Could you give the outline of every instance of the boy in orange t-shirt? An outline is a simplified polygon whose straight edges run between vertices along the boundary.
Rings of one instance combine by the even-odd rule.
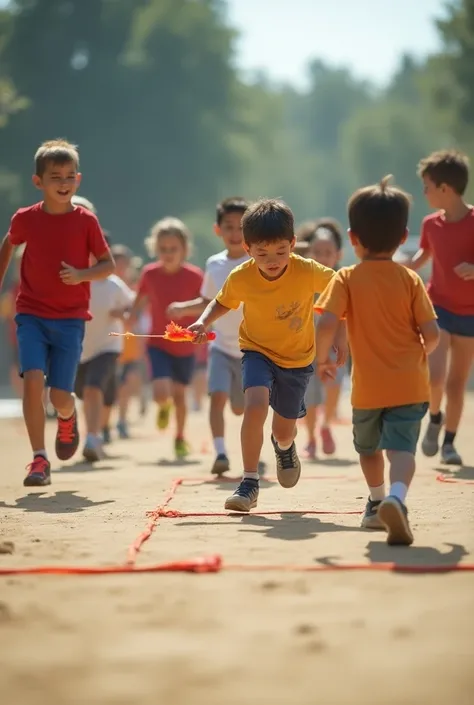
[[[393,261],[394,252],[406,239],[410,200],[408,195],[399,189],[388,185],[390,177],[385,177],[380,184],[361,188],[353,194],[348,204],[351,242],[360,263],[340,270],[317,301],[316,310],[322,313],[316,336],[317,363],[322,379],[335,373],[330,354],[340,319],[346,319],[350,347],[353,359],[352,380],[353,429],[354,443],[370,493],[362,523],[363,528],[388,530],[388,544],[410,545],[413,541],[405,500],[415,469],[415,456],[422,420],[427,411],[430,391],[427,355],[435,349],[439,340],[439,331],[434,310],[421,279],[418,275]],[[390,466],[390,491],[386,497],[384,481],[384,449]]]

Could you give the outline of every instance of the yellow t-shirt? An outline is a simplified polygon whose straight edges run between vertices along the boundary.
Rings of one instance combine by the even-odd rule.
[[[357,409],[377,409],[426,402],[430,397],[429,374],[426,353],[420,337],[419,326],[437,318],[421,279],[416,273],[390,260],[367,260],[353,266],[342,268],[335,276],[326,290],[319,298],[315,306],[318,312],[328,311],[347,322],[348,338],[353,361],[352,374],[352,406]]]
[[[253,259],[242,264],[232,271],[216,298],[219,303],[230,309],[236,309],[243,303],[243,318],[239,332],[239,342],[241,350],[250,350],[262,353],[282,368],[300,368],[312,363],[315,355],[314,304],[314,294],[322,292],[334,275],[334,271],[314,261],[292,254],[286,270],[280,278],[270,281],[264,278]]]

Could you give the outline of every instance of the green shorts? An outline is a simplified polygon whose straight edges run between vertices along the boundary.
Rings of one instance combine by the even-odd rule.
[[[359,454],[372,454],[379,450],[403,451],[415,454],[421,428],[421,423],[428,409],[428,402],[393,407],[373,409],[353,409],[353,433],[354,447]]]

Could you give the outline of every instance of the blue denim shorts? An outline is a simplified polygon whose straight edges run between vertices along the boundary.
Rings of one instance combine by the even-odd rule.
[[[253,387],[265,387],[269,389],[270,395],[270,406],[278,414],[284,418],[293,419],[304,417],[306,413],[304,398],[307,386],[311,376],[315,372],[312,364],[299,368],[282,368],[260,352],[243,350],[242,366],[243,390]]]
[[[438,324],[441,329],[449,333],[449,334],[464,337],[474,337],[474,315],[462,315],[451,312],[439,306],[434,306],[438,319]]]
[[[20,374],[33,370],[41,370],[45,374],[48,387],[70,392],[74,390],[76,373],[82,351],[82,346],[86,322],[82,319],[49,319],[28,314],[20,313],[15,318],[17,328]]]
[[[428,409],[428,402],[376,409],[353,409],[353,436],[355,450],[361,455],[374,453],[378,450],[402,451],[415,454],[421,428],[422,421]]]
[[[181,357],[175,356],[167,352],[155,347],[149,346],[147,350],[151,368],[152,380],[168,378],[177,383],[186,386],[190,384],[192,379],[195,368],[195,355]]]

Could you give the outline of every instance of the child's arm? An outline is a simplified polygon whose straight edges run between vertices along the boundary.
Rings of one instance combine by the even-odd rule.
[[[144,292],[139,290],[132,305],[127,319],[127,323],[129,330],[132,330],[137,324],[138,319],[145,307],[148,301],[148,297]]]
[[[104,279],[115,271],[115,261],[109,249],[107,249],[101,256],[97,257],[97,263],[85,269],[77,269],[73,267],[65,262],[61,263],[63,268],[60,271],[60,277],[63,283],[69,285],[75,285],[80,283],[100,280]]]
[[[167,308],[166,315],[172,320],[178,320],[184,317],[197,316],[201,316],[211,301],[212,300],[201,296],[195,299],[183,302],[174,302]]]
[[[330,352],[337,339],[341,349],[347,350],[345,318],[348,302],[348,295],[344,269],[331,278],[330,282],[318,299],[315,305],[315,310],[321,314],[316,330],[316,358],[319,376],[323,379],[334,378],[336,365],[330,360]],[[345,355],[341,357],[338,351],[338,364],[341,364],[339,359],[344,359]]]
[[[318,367],[318,373],[322,379],[333,378],[335,374],[335,369],[336,365],[330,361],[330,352],[334,345],[340,322],[336,315],[328,311],[324,311],[319,319],[316,330],[316,360]]]
[[[403,265],[412,270],[417,271],[423,267],[431,258],[431,252],[423,247],[420,247],[414,256],[410,258],[403,262]]]
[[[3,284],[3,281],[12,257],[14,246],[11,242],[8,233],[3,239],[2,243],[0,247],[0,289]]]
[[[206,331],[211,327],[214,322],[229,312],[230,308],[223,306],[217,299],[213,299],[208,305],[198,320],[193,324],[189,326],[189,330],[195,333],[196,337],[194,342],[199,343],[203,343],[207,342]]]
[[[474,280],[474,264],[463,262],[461,263],[454,268],[454,272],[462,279],[467,280]]]
[[[425,349],[427,355],[431,354],[437,347],[439,343],[440,337],[440,330],[436,320],[431,320],[421,324],[419,328],[423,341]]]

